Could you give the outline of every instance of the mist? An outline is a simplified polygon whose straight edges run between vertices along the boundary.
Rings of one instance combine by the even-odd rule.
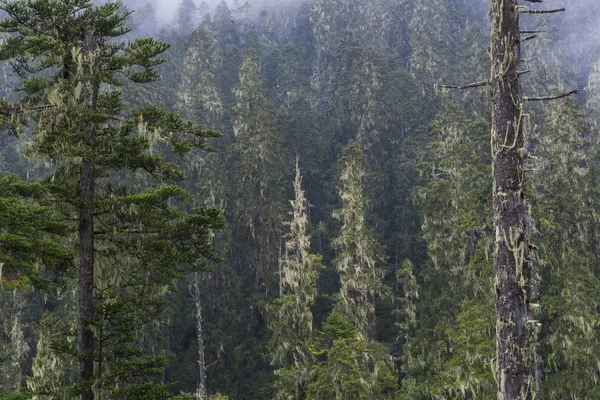
[[[553,21],[556,25],[556,44],[565,47],[561,50],[574,60],[584,58],[587,52],[600,46],[600,0],[548,0],[541,4],[529,3],[530,8],[545,9],[567,8],[565,12],[544,17],[526,15],[522,17],[524,26],[533,25],[542,21]],[[124,0],[124,4],[131,10],[137,10],[148,4],[154,8],[159,29],[174,29],[177,10],[183,0]],[[284,9],[296,9],[306,0],[246,0],[250,7],[252,17],[257,20],[260,15],[264,16],[265,12],[280,12]],[[201,22],[201,15],[212,14],[215,8],[222,0],[193,0],[198,8],[197,23]],[[247,2],[243,0],[230,0],[225,1],[233,13]],[[482,0],[479,8],[486,9],[488,1]]]
[[[136,10],[150,3],[155,11],[159,29],[165,29],[173,28],[177,10],[182,2],[181,0],[126,0],[122,2],[130,9]],[[275,10],[279,11],[282,9],[296,8],[305,0],[248,0],[247,2],[251,7],[251,12],[252,16],[256,17],[268,10]],[[201,19],[200,16],[209,13],[212,15],[217,5],[223,0],[193,0],[198,8],[198,15],[196,15],[199,24]],[[227,5],[233,12],[242,6],[247,1],[239,0],[226,1]]]

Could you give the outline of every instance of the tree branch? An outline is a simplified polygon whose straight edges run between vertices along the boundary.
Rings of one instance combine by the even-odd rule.
[[[523,42],[537,38],[537,35],[533,35],[529,36],[519,39],[519,42],[523,43]]]
[[[578,93],[578,90],[572,90],[572,91],[558,95],[554,96],[544,97],[528,97],[524,96],[523,99],[524,103],[526,101],[544,101],[555,100],[563,98]]]
[[[527,7],[523,7],[519,9],[519,13],[526,14],[546,14],[562,12],[566,11],[566,8],[553,9],[549,10],[533,10],[527,8]]]
[[[525,0],[523,1],[534,3],[541,3],[545,0]]]
[[[521,30],[520,33],[523,34],[533,34],[540,33],[544,33],[547,31],[539,30]]]
[[[445,84],[435,85],[436,88],[447,89],[467,89],[485,86],[489,85],[489,81],[485,80],[486,81],[480,81],[471,83],[464,85],[459,86],[455,85],[447,85]]]
[[[517,73],[519,77],[524,75],[532,71],[530,70],[526,70],[522,71],[518,71]]]
[[[217,355],[217,359],[215,360],[211,363],[205,366],[205,368],[208,368],[212,366],[218,362],[220,358],[220,351]]]

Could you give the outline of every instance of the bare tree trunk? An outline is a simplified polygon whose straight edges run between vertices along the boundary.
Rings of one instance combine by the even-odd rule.
[[[23,364],[26,356],[29,350],[29,347],[24,335],[23,324],[23,310],[25,306],[25,299],[23,293],[18,290],[14,290],[12,294],[14,302],[14,312],[12,324],[12,327],[9,334],[10,340],[11,353],[12,364],[15,368],[15,373],[12,377],[16,378],[14,382],[10,382],[14,385],[15,390],[20,390],[23,386],[24,381],[23,370]]]
[[[543,399],[542,384],[543,372],[542,374],[543,366],[542,358],[540,355],[536,355],[535,370],[535,377],[536,387],[535,385],[536,393],[536,398],[541,399]]]
[[[199,380],[197,394],[198,400],[206,400],[206,372],[205,359],[203,335],[202,324],[201,297],[200,299],[200,281],[198,272],[194,272],[195,285],[195,294],[196,316],[197,327],[198,347],[199,345],[198,353],[199,375]]]
[[[78,295],[78,320],[77,351],[79,359],[78,374],[79,383],[83,391],[81,395],[81,400],[93,400],[94,396],[92,388],[94,373],[94,362],[93,358],[94,344],[94,335],[91,325],[94,315],[93,291],[94,279],[94,225],[93,206],[95,187],[95,176],[93,160],[85,159],[81,161],[80,172],[80,192],[79,225],[79,254]],[[86,76],[82,85],[83,99],[83,105],[91,110],[96,110],[98,91],[98,85],[90,79],[94,72],[95,57],[98,44],[93,29],[90,28],[86,30],[84,43],[82,47],[83,72]],[[96,138],[94,126],[90,124],[91,147],[93,147]]]
[[[529,261],[529,250],[526,238],[526,215],[524,161],[525,154],[522,117],[523,98],[520,91],[519,68],[521,56],[518,0],[491,0],[490,14],[491,22],[491,59],[492,63],[490,87],[493,105],[492,122],[493,190],[493,201],[495,232],[494,264],[495,276],[497,323],[498,400],[532,399],[532,358],[533,348],[530,321],[531,273]]]

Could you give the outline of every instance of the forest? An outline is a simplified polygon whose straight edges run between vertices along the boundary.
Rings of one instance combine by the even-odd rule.
[[[156,0],[0,0],[0,399],[265,400],[600,399],[600,2],[593,0],[180,0],[171,3]]]

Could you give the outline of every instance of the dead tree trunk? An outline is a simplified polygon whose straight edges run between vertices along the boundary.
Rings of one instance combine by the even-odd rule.
[[[206,372],[205,357],[203,336],[202,323],[201,298],[200,297],[200,281],[198,272],[194,272],[195,285],[195,299],[196,311],[197,333],[198,347],[199,345],[198,353],[199,375],[199,380],[197,394],[198,400],[206,400]]]
[[[491,20],[491,79],[462,85],[441,84],[437,88],[454,89],[467,89],[479,87],[488,87],[492,98],[492,125],[493,203],[495,234],[494,259],[497,323],[497,364],[492,364],[498,385],[498,400],[527,400],[533,398],[533,361],[535,353],[535,337],[538,327],[530,318],[531,286],[531,270],[529,248],[526,236],[527,214],[525,196],[525,145],[523,123],[523,102],[556,100],[578,93],[576,89],[559,95],[543,97],[522,97],[519,77],[529,71],[519,71],[521,60],[521,42],[535,38],[531,36],[522,38],[520,34],[541,33],[537,31],[520,31],[520,14],[547,14],[565,11],[564,8],[548,10],[533,10],[518,4],[518,0],[491,0],[489,16]],[[541,368],[541,359],[536,359],[536,370]],[[540,391],[540,379],[536,379],[536,391]],[[540,3],[544,0],[523,0],[530,3]]]
[[[94,337],[93,330],[91,325],[94,317],[93,289],[94,283],[94,226],[93,205],[95,190],[95,181],[94,162],[89,159],[83,159],[80,166],[80,195],[79,218],[79,269],[77,290],[78,294],[78,321],[77,352],[79,360],[78,373],[79,384],[82,390],[81,400],[93,400],[94,396],[92,387],[94,374]],[[98,44],[93,29],[90,28],[86,30],[84,42],[82,48],[82,97],[83,106],[91,110],[96,110],[99,85],[94,82],[93,76],[96,62]],[[92,152],[96,138],[94,126],[90,122],[90,144]]]
[[[493,104],[492,123],[493,187],[493,202],[495,233],[494,261],[497,321],[497,376],[499,400],[532,399],[532,355],[533,345],[531,339],[530,317],[531,271],[529,261],[529,251],[526,235],[526,216],[524,159],[525,149],[523,129],[523,102],[519,80],[519,68],[521,57],[519,11],[517,0],[492,0],[490,9],[491,27],[491,71],[490,90]]]

